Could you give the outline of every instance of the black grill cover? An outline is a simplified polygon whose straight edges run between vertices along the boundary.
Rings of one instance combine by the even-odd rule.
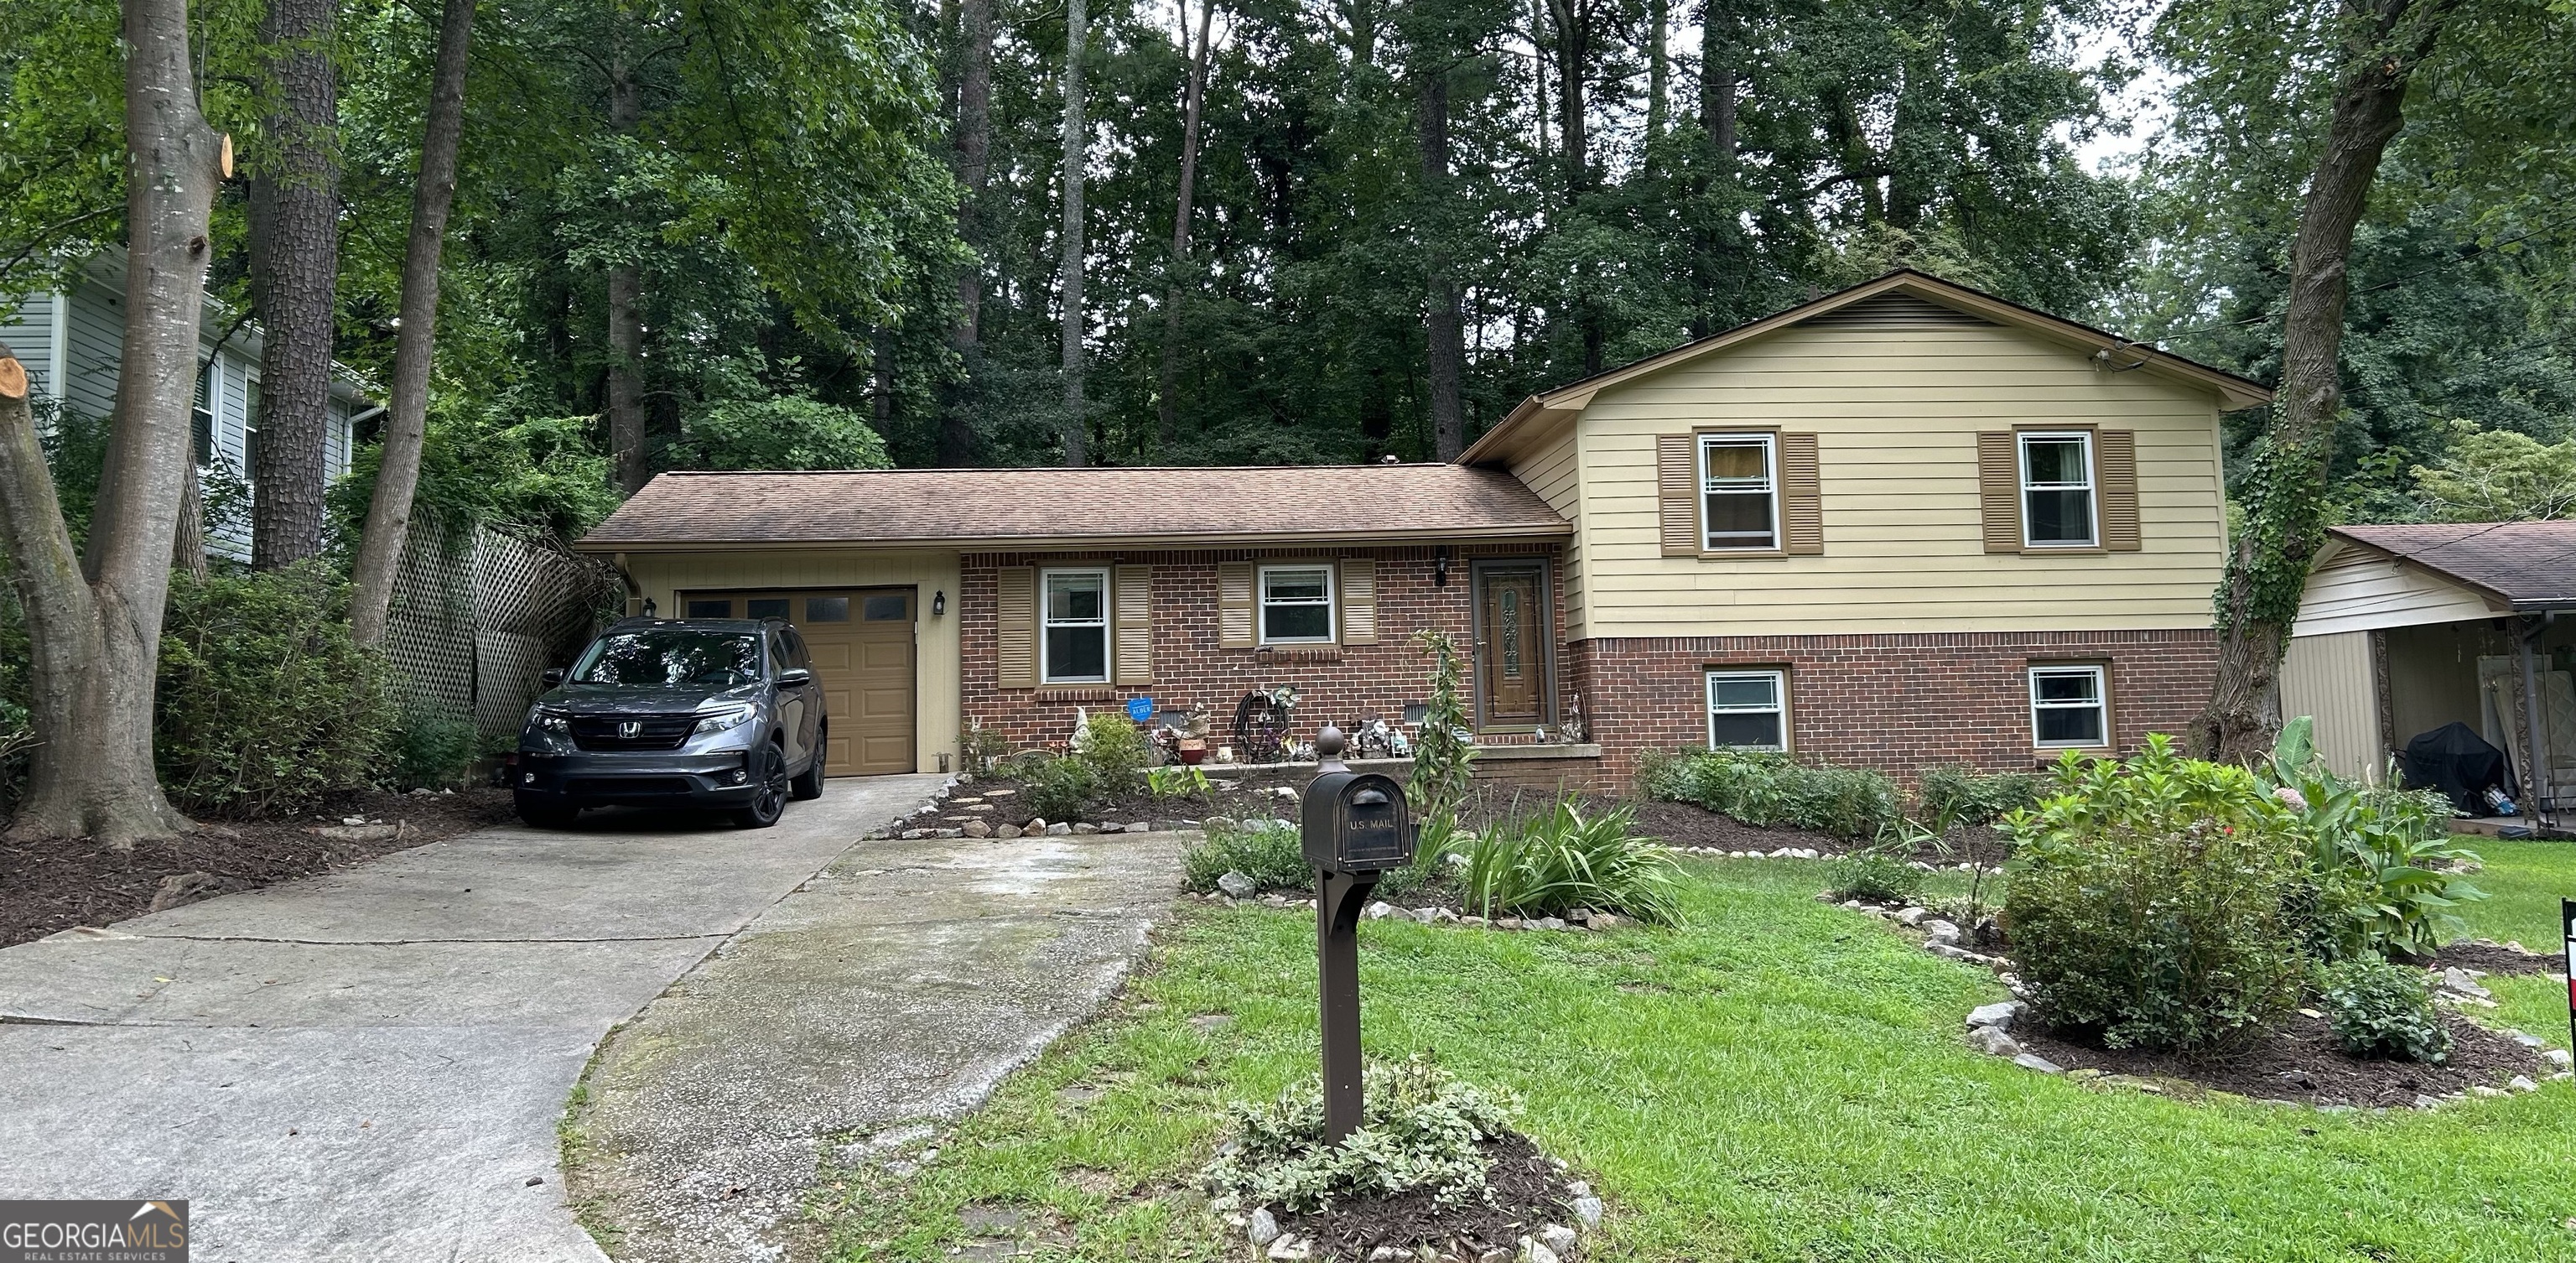
[[[2465,814],[2482,816],[2489,813],[2483,796],[2488,789],[2508,786],[2508,765],[2505,755],[2464,723],[2454,722],[2411,738],[2404,749],[2404,768],[2409,788],[2441,790]]]

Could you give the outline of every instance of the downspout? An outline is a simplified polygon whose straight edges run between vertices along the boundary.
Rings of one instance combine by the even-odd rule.
[[[54,291],[51,301],[47,388],[58,405],[66,405],[68,401],[67,371],[68,367],[69,312],[73,291],[67,287]]]
[[[2533,649],[2534,642],[2546,630],[2556,611],[2536,617],[2527,613],[2521,617],[2525,630],[2518,640],[2526,726],[2525,754],[2530,784],[2526,784],[2526,816],[2532,823],[2534,836],[2540,836],[2543,827],[2555,827],[2550,811],[2555,795]]]

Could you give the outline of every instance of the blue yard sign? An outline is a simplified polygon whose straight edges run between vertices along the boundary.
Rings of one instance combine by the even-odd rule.
[[[1150,697],[1140,696],[1131,698],[1126,702],[1126,711],[1132,721],[1141,724],[1150,722],[1155,712],[1154,702]]]

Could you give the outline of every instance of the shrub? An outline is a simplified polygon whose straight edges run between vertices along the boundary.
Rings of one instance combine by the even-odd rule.
[[[1146,769],[1149,794],[1157,800],[1205,797],[1212,790],[1212,782],[1200,767],[1175,764]]]
[[[1860,899],[1883,903],[1912,901],[1923,890],[1926,875],[1908,862],[1908,854],[1874,847],[1837,857],[1828,864],[1829,891],[1837,900]]]
[[[391,752],[393,777],[400,788],[453,786],[463,779],[481,750],[481,741],[473,724],[416,706],[406,707]]]
[[[1942,765],[1922,769],[1918,779],[1920,814],[1942,827],[1987,825],[2011,812],[2035,805],[2046,782],[2044,776],[2029,772],[1982,773],[1965,765]]]
[[[1754,826],[1784,825],[1821,831],[1853,841],[1871,839],[1900,820],[1898,791],[1892,779],[1871,770],[1802,765],[1784,755],[1712,750],[1650,760],[1641,778],[1648,797],[1690,803]]]
[[[1097,792],[1114,796],[1131,790],[1148,761],[1148,741],[1136,724],[1122,713],[1105,712],[1088,715],[1075,756],[1089,769]]]
[[[1241,825],[1221,825],[1208,828],[1204,839],[1184,855],[1184,883],[1189,890],[1203,894],[1217,890],[1217,879],[1229,871],[1239,871],[1252,878],[1260,890],[1311,888],[1315,875],[1304,859],[1299,831],[1267,822],[1254,822]]]
[[[2161,734],[2127,763],[2065,755],[2057,765],[2048,799],[2004,822],[2019,847],[2004,907],[2019,973],[2041,1015],[2059,1027],[2095,1031],[2108,1047],[2201,1048],[2249,1033],[2283,1013],[2296,999],[2306,967],[2295,921],[2283,906],[2305,875],[2299,840],[2288,814],[2247,769],[2181,758]]]
[[[1416,632],[1415,646],[1432,661],[1430,692],[1423,719],[1416,729],[1413,769],[1406,788],[1415,808],[1425,820],[1452,818],[1472,788],[1474,749],[1461,692],[1461,662],[1454,640],[1442,631],[1427,628]]]
[[[1338,1144],[1325,1144],[1321,1083],[1309,1074],[1270,1105],[1229,1107],[1235,1144],[1205,1170],[1210,1191],[1239,1198],[1241,1204],[1312,1213],[1338,1200],[1429,1189],[1434,1201],[1452,1205],[1485,1195],[1487,1161],[1481,1145],[1505,1132],[1521,1105],[1509,1091],[1490,1092],[1465,1083],[1418,1055],[1402,1063],[1369,1065],[1363,1076],[1364,1107],[1361,1126]]]
[[[979,776],[991,774],[1009,752],[1009,742],[999,731],[985,727],[980,717],[970,715],[964,717],[960,739],[960,769],[970,775]]]
[[[2427,974],[2367,955],[2334,964],[2324,969],[2322,993],[2330,1024],[2347,1052],[2354,1055],[2441,1064],[2447,1060],[2452,1039],[2434,1003]]]
[[[2425,956],[2466,933],[2466,924],[2449,909],[2487,896],[2446,865],[2477,862],[2476,854],[2456,845],[2448,824],[2451,803],[2437,791],[2398,791],[2393,770],[2385,785],[2367,785],[2337,776],[2313,758],[2307,743],[2309,721],[2302,717],[2287,727],[2266,776],[2275,798],[2289,809],[2307,843],[2310,878],[2302,909],[2309,949],[2323,959],[2334,960],[2399,952]]]
[[[784,395],[766,399],[733,399],[707,405],[682,422],[680,438],[668,450],[672,467],[719,470],[790,470],[887,469],[893,466],[882,439],[861,412],[802,396]]]
[[[1052,821],[1067,820],[1079,815],[1096,799],[1099,786],[1091,764],[1078,758],[1060,758],[1040,754],[1025,760],[1017,769],[1025,784],[1019,798],[1036,815]]]
[[[1633,833],[1633,812],[1626,807],[1587,817],[1574,797],[1561,798],[1548,812],[1498,823],[1474,835],[1463,848],[1467,861],[1461,876],[1467,905],[1480,915],[1555,916],[1578,906],[1624,914],[1654,923],[1677,925],[1683,921],[1675,878],[1677,870],[1666,848]]]
[[[174,576],[161,642],[154,744],[164,789],[185,808],[252,814],[303,807],[329,792],[376,783],[385,774],[395,738],[390,667],[382,656],[358,647],[347,631],[345,586],[317,561],[270,572],[195,580]]]

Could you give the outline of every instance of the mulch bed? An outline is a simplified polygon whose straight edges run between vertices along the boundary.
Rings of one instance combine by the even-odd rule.
[[[2444,946],[2424,963],[2436,968],[2456,967],[2495,974],[2514,975],[2559,973],[2566,967],[2564,959],[2555,955],[2537,954],[2486,941],[2465,941]]]
[[[1379,1245],[1410,1249],[1424,1243],[1470,1260],[1493,1248],[1512,1249],[1523,1235],[1534,1235],[1548,1223],[1573,1225],[1567,1180],[1529,1140],[1509,1132],[1483,1145],[1491,1163],[1486,1174],[1492,1201],[1470,1200],[1454,1206],[1435,1203],[1428,1189],[1346,1202],[1312,1215],[1280,1215],[1280,1229],[1315,1243],[1319,1256],[1341,1260],[1363,1260]]]
[[[1115,796],[1093,798],[1078,814],[1060,819],[1066,823],[1105,822],[1165,822],[1223,817],[1240,820],[1296,819],[1298,802],[1271,792],[1276,786],[1302,790],[1317,774],[1314,764],[1253,771],[1234,766],[1202,766],[1215,786],[1207,794],[1157,799],[1143,785]],[[1027,783],[1007,775],[984,775],[956,787],[953,800],[980,799],[941,811],[945,824],[956,824],[973,815],[995,824],[1025,825],[1036,813],[1024,803]],[[963,807],[989,805],[989,812],[966,812]]]
[[[196,832],[167,842],[146,842],[125,853],[77,840],[0,845],[0,946],[22,943],[78,926],[103,926],[150,911],[167,879],[179,879],[167,906],[302,878],[513,819],[508,792],[478,788],[445,795],[404,795],[374,790],[338,795],[299,818],[250,821],[204,821]],[[400,837],[369,841],[326,839],[308,831],[353,816],[403,825]]]
[[[2107,1050],[2015,1025],[2012,1035],[2026,1049],[2070,1070],[2093,1070],[2147,1080],[2176,1081],[2200,1089],[2323,1106],[2410,1107],[2419,1095],[2437,1097],[2479,1085],[2502,1087],[2516,1074],[2542,1080],[2552,1071],[2536,1053],[2504,1035],[2453,1013],[2444,1015],[2454,1043],[2447,1065],[2353,1058],[2345,1053],[2325,1020],[2300,1013],[2250,1047],[2226,1053],[2190,1053]]]

